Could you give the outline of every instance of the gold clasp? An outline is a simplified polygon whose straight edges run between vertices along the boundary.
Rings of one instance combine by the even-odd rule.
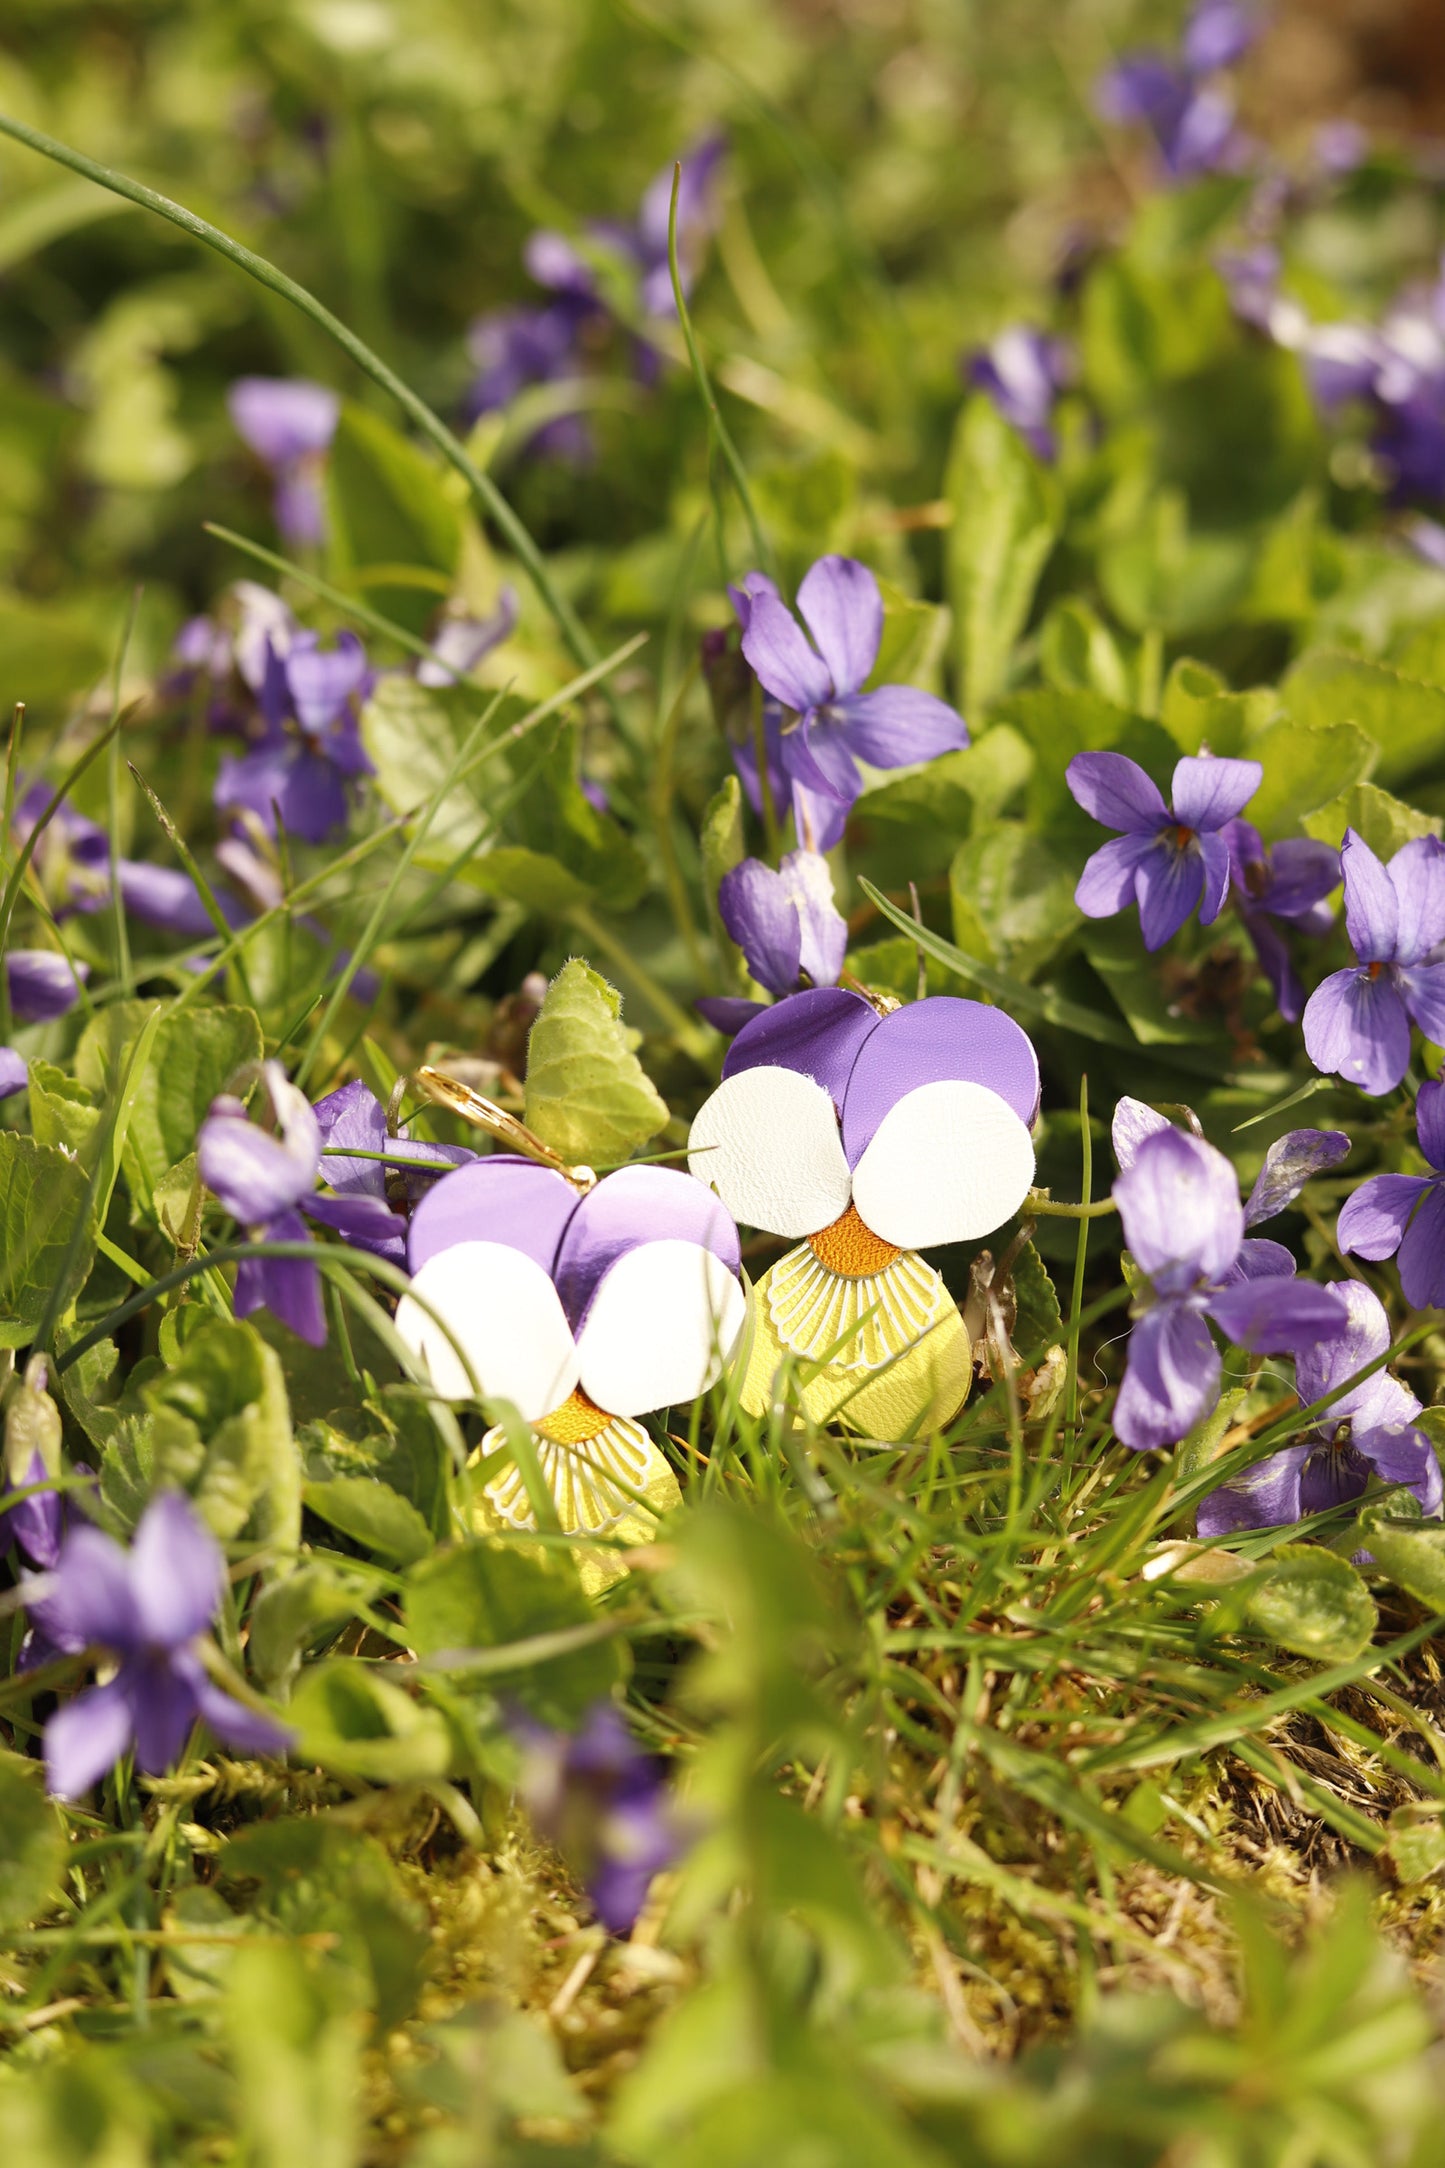
[[[593,1169],[584,1165],[571,1166],[519,1119],[456,1078],[428,1065],[414,1072],[413,1082],[424,1097],[486,1132],[503,1145],[556,1172],[581,1193],[591,1190],[599,1179]]]

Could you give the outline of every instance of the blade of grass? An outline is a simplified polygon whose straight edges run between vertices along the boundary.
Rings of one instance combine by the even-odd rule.
[[[166,220],[293,305],[328,335],[367,376],[395,400],[411,422],[466,482],[471,494],[508,544],[578,663],[589,669],[599,661],[595,647],[552,575],[529,531],[490,477],[476,466],[462,444],[429,406],[356,334],[309,291],[269,261],[175,201],[10,115],[0,113],[0,131],[33,151]]]

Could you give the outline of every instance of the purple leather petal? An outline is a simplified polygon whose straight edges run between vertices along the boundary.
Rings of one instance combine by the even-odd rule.
[[[551,1276],[561,1240],[579,1203],[579,1193],[558,1173],[519,1156],[490,1155],[441,1178],[414,1209],[408,1237],[408,1267],[414,1275],[430,1258],[460,1242],[493,1242],[520,1250]]]
[[[1170,841],[1161,839],[1140,861],[1134,880],[1145,947],[1152,952],[1160,948],[1179,930],[1203,895],[1205,872],[1203,858],[1196,849],[1179,849]]]
[[[1270,1145],[1245,1207],[1245,1225],[1253,1226],[1279,1213],[1298,1196],[1314,1173],[1338,1164],[1349,1154],[1350,1140],[1344,1132],[1303,1129],[1290,1131]]]
[[[1156,850],[1154,835],[1130,833],[1113,837],[1092,854],[1085,864],[1075,891],[1075,904],[1087,917],[1098,918],[1115,915],[1134,900],[1138,867],[1144,858]]]
[[[1031,1127],[1039,1108],[1040,1086],[1037,1056],[1026,1032],[1000,1009],[957,997],[933,996],[891,1012],[860,1047],[843,1101],[843,1147],[850,1166],[855,1168],[889,1111],[912,1089],[943,1078],[980,1084],[1001,1097],[1024,1124]]]
[[[147,1507],[133,1537],[128,1568],[146,1642],[166,1648],[178,1648],[208,1628],[219,1604],[225,1576],[225,1562],[219,1546],[188,1497],[175,1490],[161,1492]]]
[[[623,1254],[643,1243],[667,1240],[685,1241],[713,1251],[734,1274],[741,1268],[737,1226],[714,1194],[691,1175],[661,1166],[623,1167],[600,1182],[578,1205],[559,1244],[553,1278],[573,1334],[580,1336],[590,1305],[604,1276]]]
[[[1398,939],[1395,955],[1400,964],[1410,965],[1420,962],[1445,939],[1445,846],[1437,837],[1425,836],[1406,843],[1391,860],[1387,871],[1398,902]]]
[[[1180,1294],[1198,1282],[1216,1284],[1235,1261],[1243,1239],[1244,1224],[1235,1171],[1224,1155],[1200,1140],[1169,1128],[1144,1139],[1113,1187],[1128,1248],[1160,1293]]]
[[[233,1301],[234,1315],[243,1318],[264,1307],[312,1346],[325,1345],[326,1328],[320,1271],[310,1258],[265,1256],[252,1253],[238,1262]],[[299,1214],[289,1211],[278,1214],[258,1230],[261,1240],[309,1243],[311,1238]]]
[[[1416,1118],[1418,1139],[1421,1152],[1432,1167],[1445,1170],[1445,1083],[1431,1079],[1421,1086],[1417,1099]]]
[[[817,648],[829,670],[834,694],[842,699],[859,691],[874,665],[881,642],[884,619],[882,600],[875,575],[861,563],[835,554],[815,561],[797,590],[797,605]]]
[[[1221,1360],[1201,1315],[1176,1303],[1164,1303],[1146,1312],[1135,1325],[1129,1339],[1128,1366],[1115,1402],[1114,1429],[1121,1442],[1135,1450],[1147,1450],[1175,1443],[1189,1432],[1218,1398]]]
[[[1111,1126],[1111,1140],[1117,1164],[1121,1171],[1129,1166],[1147,1137],[1169,1130],[1174,1126],[1166,1117],[1144,1103],[1126,1095],[1118,1101]]]
[[[1336,1239],[1343,1255],[1354,1254],[1375,1262],[1395,1255],[1403,1241],[1410,1218],[1431,1183],[1429,1178],[1386,1173],[1363,1182],[1346,1201],[1337,1220]]]
[[[840,988],[816,988],[797,993],[767,1009],[739,1031],[723,1062],[724,1079],[745,1069],[768,1065],[789,1068],[810,1077],[829,1093],[840,1113],[859,1050],[881,1022],[874,1007],[862,996]]]
[[[961,716],[946,701],[926,692],[900,685],[885,685],[870,692],[855,694],[832,703],[829,711],[838,718],[851,753],[873,766],[885,769],[927,761],[969,744],[969,732]]]
[[[1405,1076],[1410,1054],[1410,1018],[1400,993],[1388,972],[1373,980],[1365,967],[1330,974],[1310,997],[1302,1021],[1305,1046],[1311,1062],[1323,1072],[1340,1074],[1370,1096],[1381,1096],[1395,1088]]]
[[[1445,1190],[1438,1181],[1427,1185],[1425,1196],[1400,1245],[1397,1260],[1403,1292],[1413,1308],[1421,1309],[1445,1305]]]
[[[1265,1458],[1201,1500],[1197,1514],[1197,1533],[1206,1539],[1252,1529],[1290,1525],[1301,1517],[1300,1487],[1302,1471],[1311,1449],[1307,1444],[1284,1449]]]
[[[1077,803],[1103,825],[1127,833],[1152,835],[1167,822],[1170,813],[1156,785],[1135,762],[1120,754],[1108,752],[1085,752],[1072,757],[1065,772],[1068,786]]]
[[[827,665],[808,643],[791,612],[776,596],[752,587],[747,623],[742,634],[742,652],[764,688],[787,707],[800,713],[825,703],[834,689]]]
[[[1263,780],[1263,766],[1258,761],[1223,758],[1205,755],[1186,755],[1176,763],[1172,783],[1172,809],[1180,822],[1201,832],[1217,831],[1243,811]]]
[[[114,1766],[132,1743],[133,1722],[130,1704],[120,1677],[83,1692],[54,1713],[45,1724],[44,1739],[47,1789],[56,1799],[77,1800]]]
[[[1293,1352],[1311,1340],[1325,1337],[1338,1327],[1338,1314],[1326,1288],[1292,1277],[1274,1276],[1243,1281],[1217,1290],[1209,1298],[1208,1312],[1232,1342],[1256,1351],[1272,1353]]]
[[[1341,853],[1347,931],[1356,956],[1363,963],[1395,960],[1399,936],[1399,900],[1388,870],[1353,828],[1347,829]]]

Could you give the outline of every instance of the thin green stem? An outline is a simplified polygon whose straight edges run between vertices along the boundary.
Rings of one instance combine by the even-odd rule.
[[[1084,1221],[1101,1218],[1115,1214],[1118,1208],[1111,1197],[1093,1203],[1087,1199],[1076,1204],[1052,1200],[1045,1192],[1030,1191],[1020,1211],[1034,1217],[1056,1217]]]
[[[462,444],[429,406],[359,337],[310,292],[268,260],[171,199],[9,115],[0,113],[0,133],[171,223],[292,304],[338,344],[357,366],[395,400],[416,428],[465,480],[472,494],[507,543],[577,660],[586,668],[598,662],[596,648],[564,595],[559,591],[533,537],[490,477],[475,465]]]
[[[711,437],[726,464],[747,520],[759,566],[772,575],[775,569],[773,555],[758,518],[741,458],[719,408],[691,324],[682,281],[677,249],[677,211],[682,169],[679,161],[674,167],[668,226],[668,260],[674,299],[692,369],[707,416]]]

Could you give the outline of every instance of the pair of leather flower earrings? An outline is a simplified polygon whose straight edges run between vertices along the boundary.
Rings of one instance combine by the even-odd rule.
[[[421,1072],[422,1088],[513,1147],[444,1175],[414,1211],[407,1241],[413,1291],[398,1307],[397,1327],[445,1396],[509,1399],[527,1425],[564,1532],[625,1535],[635,1515],[676,1501],[676,1479],[639,1418],[696,1399],[735,1358],[743,1408],[763,1413],[787,1361],[795,1396],[812,1417],[897,1439],[946,1421],[964,1401],[971,1377],[970,1348],[956,1304],[920,1249],[983,1238],[1019,1210],[1034,1179],[1031,1131],[1039,1109],[1039,1066],[1028,1036],[1002,1012],[972,1001],[937,996],[903,1007],[828,987],[782,999],[740,1031],[689,1134],[689,1173],[647,1164],[603,1176],[567,1166],[518,1123],[437,1071]],[[502,1425],[481,1446],[499,1464],[483,1492],[487,1513],[517,1529],[535,1526],[531,1499]],[[744,1297],[736,1222],[797,1242]]]

